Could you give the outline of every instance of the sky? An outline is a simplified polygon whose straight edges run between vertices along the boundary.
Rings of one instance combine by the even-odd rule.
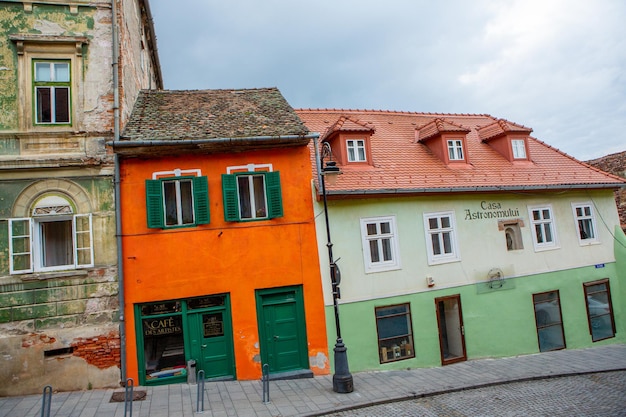
[[[532,128],[534,137],[580,160],[587,160],[626,150],[626,0],[384,0],[150,0],[165,88],[171,90],[231,89],[277,87],[292,107],[390,110],[416,112],[488,114]]]

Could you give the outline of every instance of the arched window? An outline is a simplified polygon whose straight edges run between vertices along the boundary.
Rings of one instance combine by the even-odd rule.
[[[37,200],[30,211],[31,217],[9,219],[10,265],[10,272],[14,274],[34,272],[42,272],[90,267],[94,265],[93,252],[92,223],[91,214],[75,214],[74,204],[66,197],[56,194],[48,194]]]

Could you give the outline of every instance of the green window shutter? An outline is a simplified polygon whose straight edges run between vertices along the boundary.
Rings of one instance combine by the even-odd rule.
[[[222,186],[224,209],[224,216],[226,221],[240,221],[239,212],[239,205],[237,193],[236,175],[222,174]]]
[[[193,193],[195,217],[195,224],[208,224],[210,221],[210,213],[208,189],[208,180],[206,176],[193,177]]]
[[[146,180],[146,198],[147,220],[148,228],[164,228],[164,216],[163,199],[161,181],[157,180]]]
[[[275,218],[283,216],[283,211],[282,196],[280,180],[280,176],[278,170],[273,172],[268,172],[266,175],[267,201],[268,203],[268,218]]]

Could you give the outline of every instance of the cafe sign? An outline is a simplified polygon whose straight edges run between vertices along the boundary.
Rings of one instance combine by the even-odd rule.
[[[182,320],[180,316],[172,316],[168,317],[143,319],[143,332],[144,336],[153,336],[174,335],[182,333]]]
[[[499,202],[481,201],[479,210],[464,209],[465,215],[464,220],[470,221],[473,220],[498,219],[520,217],[519,208],[506,208]]]

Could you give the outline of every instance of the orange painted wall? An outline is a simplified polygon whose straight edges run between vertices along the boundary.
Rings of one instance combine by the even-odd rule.
[[[300,285],[303,287],[309,357],[314,357],[321,353],[326,360],[322,367],[310,366],[315,374],[329,374],[328,353],[323,299],[313,213],[309,151],[307,146],[287,149],[214,155],[191,155],[153,159],[125,158],[121,160],[121,197],[123,257],[127,346],[127,376],[138,380],[137,348],[133,305],[137,303],[184,298],[209,294],[230,293],[236,370],[238,379],[256,379],[261,377],[260,353],[255,300],[255,289]],[[201,174],[208,177],[211,223],[195,227],[163,230],[147,228],[145,192],[145,179],[151,179],[153,172],[176,170],[201,169]],[[224,221],[221,182],[221,176],[229,167],[250,164],[273,164],[274,171],[280,171],[284,217],[262,221],[236,223]]]

